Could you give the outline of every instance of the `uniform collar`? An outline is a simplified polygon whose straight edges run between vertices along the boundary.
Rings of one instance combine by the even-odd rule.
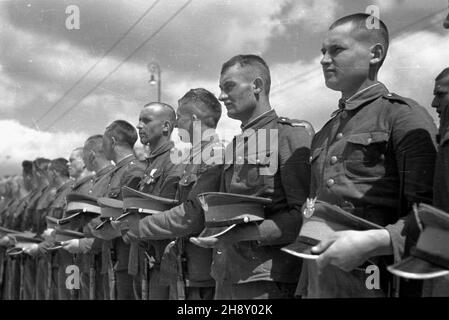
[[[75,189],[79,186],[81,185],[92,178],[93,176],[93,174],[85,176],[81,179],[75,181],[73,187]]]
[[[151,151],[147,159],[150,160],[151,160],[157,157],[166,152],[171,150],[174,146],[174,142],[170,140],[164,143],[154,150]]]
[[[118,168],[123,166],[134,160],[135,160],[135,158],[134,154],[130,153],[132,154],[130,154],[126,156],[118,162],[116,163],[116,167]]]
[[[109,165],[108,165],[100,170],[96,173],[95,178],[97,179],[101,177],[106,174],[114,168],[115,167],[111,164]]]
[[[66,182],[56,189],[56,194],[60,192],[68,187],[71,187],[73,182],[69,180],[69,181]],[[84,180],[83,178],[82,180]]]
[[[378,82],[361,90],[356,93],[350,97],[346,99],[342,98],[339,103],[339,108],[344,108],[344,110],[354,110],[367,103],[368,102],[372,101],[385,94],[388,93],[388,89],[382,83]]]
[[[270,109],[257,117],[249,121],[246,125],[242,125],[241,127],[242,131],[244,131],[251,128],[252,129],[256,130],[263,127],[270,122],[278,118],[278,117],[274,109]]]

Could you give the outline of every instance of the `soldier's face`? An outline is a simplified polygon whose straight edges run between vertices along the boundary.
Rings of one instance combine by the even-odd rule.
[[[449,112],[448,108],[449,106],[449,76],[439,80],[435,82],[434,93],[434,98],[432,102],[432,107],[435,108],[441,120],[448,118],[447,115]]]
[[[159,140],[163,135],[163,128],[164,122],[160,118],[157,113],[153,111],[151,107],[147,107],[142,110],[139,116],[139,122],[136,127],[138,130],[140,140],[143,145],[149,144],[153,141]]]
[[[69,159],[68,166],[70,176],[74,178],[78,178],[84,169],[85,165],[82,159],[81,153],[79,150],[75,150],[77,151],[72,152]]]
[[[370,45],[366,42],[360,39],[362,36],[359,31],[353,30],[354,29],[351,23],[347,23],[328,31],[322,46],[322,52],[323,56],[321,63],[324,75],[326,86],[330,89],[343,92],[349,92],[358,87],[368,78],[369,74],[371,55]]]
[[[257,102],[254,91],[254,82],[255,78],[249,67],[241,67],[237,64],[227,69],[221,76],[219,85],[221,92],[219,98],[219,100],[223,102],[227,110],[227,113],[230,118],[241,120],[249,119],[257,106]]]

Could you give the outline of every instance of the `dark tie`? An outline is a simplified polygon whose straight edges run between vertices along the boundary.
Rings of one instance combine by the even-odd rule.
[[[345,109],[346,104],[346,100],[344,98],[340,98],[338,104],[338,109],[334,111],[331,115],[331,117],[335,117],[337,115],[342,111]]]

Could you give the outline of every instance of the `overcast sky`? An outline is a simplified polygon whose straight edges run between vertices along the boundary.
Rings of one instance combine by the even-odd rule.
[[[332,21],[341,16],[357,12],[364,12],[368,5],[377,5],[380,9],[380,16],[389,27],[392,38],[389,54],[379,77],[392,92],[413,98],[426,107],[436,120],[436,113],[430,108],[434,77],[444,68],[449,66],[449,32],[441,26],[447,14],[448,0],[370,0],[319,0],[194,0],[161,30],[160,27],[188,0],[122,0],[69,0],[10,1],[0,0],[0,175],[18,172],[22,160],[43,156],[51,158],[68,157],[71,150],[80,145],[89,135],[103,133],[105,127],[115,119],[124,119],[136,125],[139,111],[144,103],[157,99],[156,86],[150,86],[147,65],[151,60],[160,64],[162,71],[162,100],[176,107],[178,99],[190,88],[203,87],[218,95],[218,81],[221,64],[234,55],[242,53],[258,53],[270,64],[273,79],[271,101],[279,115],[311,121],[317,131],[327,120],[331,112],[336,109],[339,94],[325,87],[319,63],[321,44],[325,32]],[[119,38],[124,38],[72,92],[62,99],[46,116],[42,117],[86,71],[100,59]],[[66,8],[70,5],[78,6],[80,13],[80,30],[66,29]],[[219,126],[220,133],[230,139],[239,129],[239,123],[224,116]],[[80,103],[76,103],[122,62],[121,67]],[[154,7],[127,36],[122,36],[154,2]],[[138,50],[134,50],[159,29],[159,33]]]

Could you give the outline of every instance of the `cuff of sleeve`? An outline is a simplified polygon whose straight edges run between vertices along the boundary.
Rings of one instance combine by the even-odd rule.
[[[402,234],[403,226],[404,228],[404,223],[402,219],[397,222],[397,223],[392,225],[388,225],[384,228],[389,232],[391,241],[392,249],[393,249],[394,263],[400,262],[399,261],[401,260],[404,253],[405,240],[405,236]]]

